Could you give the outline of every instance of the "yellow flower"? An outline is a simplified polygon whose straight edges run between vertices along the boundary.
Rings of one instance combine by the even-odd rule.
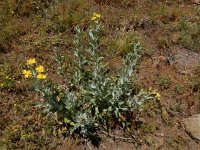
[[[161,97],[159,93],[157,91],[155,97],[157,100],[160,100],[160,96]]]
[[[22,73],[25,77],[26,78],[32,77],[32,72],[29,70],[23,70]]]
[[[0,83],[0,87],[3,87],[4,85],[4,83]]]
[[[93,15],[91,19],[93,21],[100,19],[101,15],[102,14],[94,13],[93,14]]]
[[[36,70],[36,72],[40,73],[44,72],[44,67],[42,65],[38,65],[40,66],[37,66],[35,70]]]
[[[32,65],[36,63],[36,59],[35,58],[31,58],[27,60],[27,64],[30,65]]]
[[[39,73],[37,76],[37,79],[46,79],[46,74]]]

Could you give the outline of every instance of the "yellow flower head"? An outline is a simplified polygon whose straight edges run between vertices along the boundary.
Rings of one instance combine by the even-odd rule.
[[[157,91],[155,97],[157,100],[160,100],[160,96],[161,97],[159,93]]]
[[[3,87],[4,85],[4,83],[0,83],[0,87]]]
[[[91,20],[94,21],[98,20],[99,18],[100,20],[101,14],[95,13],[94,13],[93,14]]]
[[[28,78],[32,77],[32,72],[29,70],[23,70],[22,73],[25,77],[26,78]]]
[[[36,63],[36,59],[35,58],[31,58],[27,60],[27,64],[30,65],[32,65]]]
[[[38,65],[40,66],[37,66],[35,70],[36,70],[36,72],[40,73],[44,72],[44,67],[42,65]]]
[[[46,79],[46,74],[39,73],[37,76],[37,79]]]

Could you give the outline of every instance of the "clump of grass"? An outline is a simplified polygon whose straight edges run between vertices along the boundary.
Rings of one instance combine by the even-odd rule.
[[[177,94],[182,94],[183,92],[183,86],[180,84],[176,84],[175,89],[174,87],[174,92]]]
[[[57,33],[64,32],[69,29],[72,30],[72,29],[76,24],[80,24],[81,23],[80,20],[83,21],[84,21],[84,9],[85,9],[89,6],[86,6],[87,2],[83,0],[74,1],[70,0],[71,1],[65,2],[63,1],[58,4],[53,6],[52,9],[48,9],[47,17],[47,21],[46,30],[48,33],[53,32]],[[80,6],[83,11],[80,11],[76,12],[76,10],[80,8]],[[74,13],[75,12],[77,13]]]
[[[179,9],[177,4],[171,5],[170,6],[166,4],[157,2],[157,5],[153,5],[150,7],[152,7],[149,11],[148,13],[151,19],[154,20],[159,20],[159,23],[161,23],[161,25],[166,25],[177,20],[181,15],[181,9]]]
[[[12,89],[10,88],[14,87],[15,83],[14,80],[13,71],[8,67],[10,66],[8,62],[7,64],[6,62],[0,65],[0,89]]]
[[[128,34],[128,33],[124,35],[120,35],[122,34],[116,36],[110,40],[109,38],[108,41],[109,39],[108,43],[109,41],[108,46],[109,52],[112,52],[116,54],[123,55],[124,55],[130,52],[134,44],[138,43],[139,41],[139,37],[134,33]]]
[[[182,141],[179,141],[179,139],[169,139],[167,142],[167,143],[169,146],[170,147],[174,149],[181,150],[183,149]]]
[[[162,90],[165,89],[169,88],[169,87],[171,83],[171,78],[168,76],[160,76],[159,81],[159,85]]]
[[[171,47],[171,41],[168,36],[159,36],[157,39],[157,43],[158,47],[163,49]]]
[[[154,125],[143,124],[142,123],[141,128],[145,133],[153,133],[156,129],[157,127]]]
[[[190,49],[194,51],[199,51],[200,49],[200,24],[196,23],[192,23],[185,19],[182,19],[179,24],[180,35],[178,41],[179,44],[186,48]]]

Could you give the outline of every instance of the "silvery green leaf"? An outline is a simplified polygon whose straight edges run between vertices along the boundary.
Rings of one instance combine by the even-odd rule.
[[[112,107],[110,107],[112,106],[108,107],[108,111],[111,112],[112,111]]]
[[[119,108],[123,111],[128,111],[128,108]]]
[[[79,57],[78,51],[74,51],[74,55],[77,57]]]
[[[133,70],[134,69],[130,68],[128,70],[128,75],[131,76],[133,72]]]
[[[96,86],[93,82],[91,85],[90,83],[90,87],[94,89],[96,88]]]
[[[98,115],[99,114],[99,110],[98,107],[95,107],[95,115]]]
[[[89,35],[92,39],[93,40],[94,40],[94,36],[92,31],[90,29],[89,34]]]
[[[125,103],[124,101],[120,101],[118,102],[120,106],[121,105]]]
[[[44,105],[44,103],[39,102],[35,102],[31,105],[35,107],[40,107]]]
[[[116,108],[114,112],[115,116],[118,116],[118,108]]]
[[[124,77],[121,77],[119,78],[120,84],[124,84],[124,79],[125,81]]]

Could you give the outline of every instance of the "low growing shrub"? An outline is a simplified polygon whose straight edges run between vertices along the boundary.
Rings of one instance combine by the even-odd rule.
[[[46,78],[47,77],[43,66],[37,64],[36,59],[30,59],[26,62],[30,70],[22,70],[26,78],[31,78],[33,82],[35,91],[39,92],[40,95],[43,102],[37,104],[37,106],[42,106],[47,113],[56,113],[58,119],[64,122],[69,128],[69,134],[77,133],[85,137],[91,136],[97,131],[104,128],[108,131],[117,124],[123,127],[127,127],[137,113],[143,110],[142,109],[147,100],[155,98],[159,99],[160,95],[155,91],[134,90],[136,85],[134,75],[138,60],[140,57],[141,48],[139,44],[134,45],[125,57],[124,61],[124,65],[119,74],[112,76],[108,73],[100,53],[100,47],[99,45],[101,34],[100,14],[94,13],[92,17],[92,24],[88,31],[88,45],[83,45],[81,39],[83,31],[78,27],[75,28],[76,34],[75,42],[76,46],[74,50],[73,73],[66,73],[62,70],[62,66],[58,68],[58,72],[64,79],[62,83],[56,84]],[[59,56],[60,59],[56,59],[57,64],[63,64],[62,56]]]

